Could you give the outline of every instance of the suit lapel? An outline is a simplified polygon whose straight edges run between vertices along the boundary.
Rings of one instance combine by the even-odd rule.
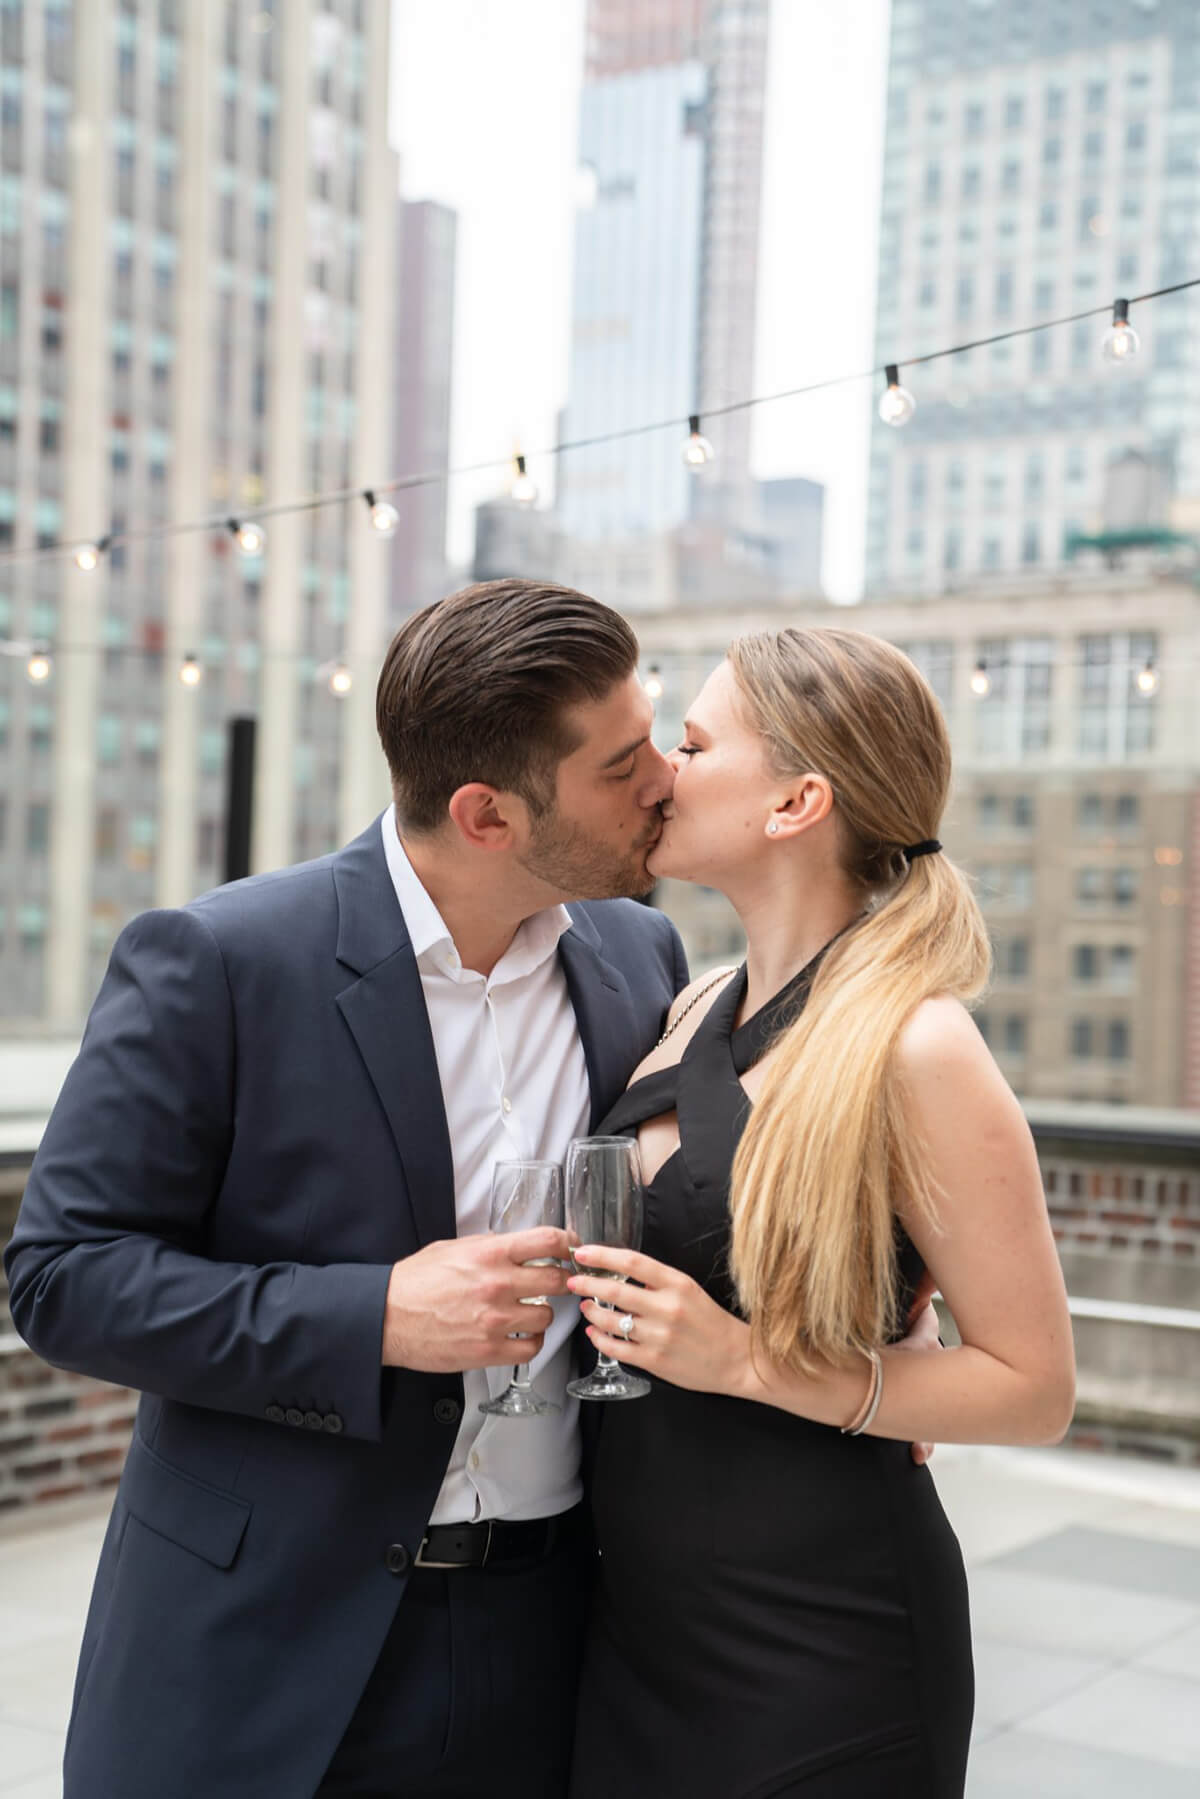
[[[637,1025],[629,988],[623,973],[599,954],[599,934],[581,906],[569,906],[574,926],[560,938],[559,950],[585,1056],[592,1102],[589,1129],[594,1130],[626,1085],[638,1054]]]
[[[403,1170],[417,1236],[421,1244],[456,1236],[453,1162],[435,1051],[419,973],[402,912],[387,867],[378,820],[333,862],[339,910],[338,960],[361,976],[338,996],[338,1002],[387,1116]]]

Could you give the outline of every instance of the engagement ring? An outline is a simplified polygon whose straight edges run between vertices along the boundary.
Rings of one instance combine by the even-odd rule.
[[[627,1342],[632,1340],[635,1320],[632,1314],[627,1313],[618,1320],[617,1328],[621,1335]]]

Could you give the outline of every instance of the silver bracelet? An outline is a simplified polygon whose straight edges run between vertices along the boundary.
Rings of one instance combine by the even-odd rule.
[[[849,1425],[842,1428],[842,1434],[857,1436],[863,1434],[875,1419],[882,1397],[883,1389],[883,1373],[881,1357],[878,1351],[872,1348],[866,1351],[872,1366],[872,1383],[865,1410]]]

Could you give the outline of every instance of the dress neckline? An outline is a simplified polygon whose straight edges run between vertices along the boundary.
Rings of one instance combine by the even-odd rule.
[[[748,979],[747,965],[743,962],[702,1020],[684,1052],[683,1061],[699,1038],[705,1037],[727,1042],[735,1069],[739,1077],[762,1058],[783,1029],[793,1022],[803,1008],[820,965],[834,942],[835,938],[821,948],[790,980],[738,1027],[733,1023],[745,995]]]

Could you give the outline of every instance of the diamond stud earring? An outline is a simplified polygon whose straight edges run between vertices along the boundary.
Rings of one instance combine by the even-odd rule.
[[[773,821],[768,824],[768,834],[776,834],[778,830],[778,826],[777,822]]]

